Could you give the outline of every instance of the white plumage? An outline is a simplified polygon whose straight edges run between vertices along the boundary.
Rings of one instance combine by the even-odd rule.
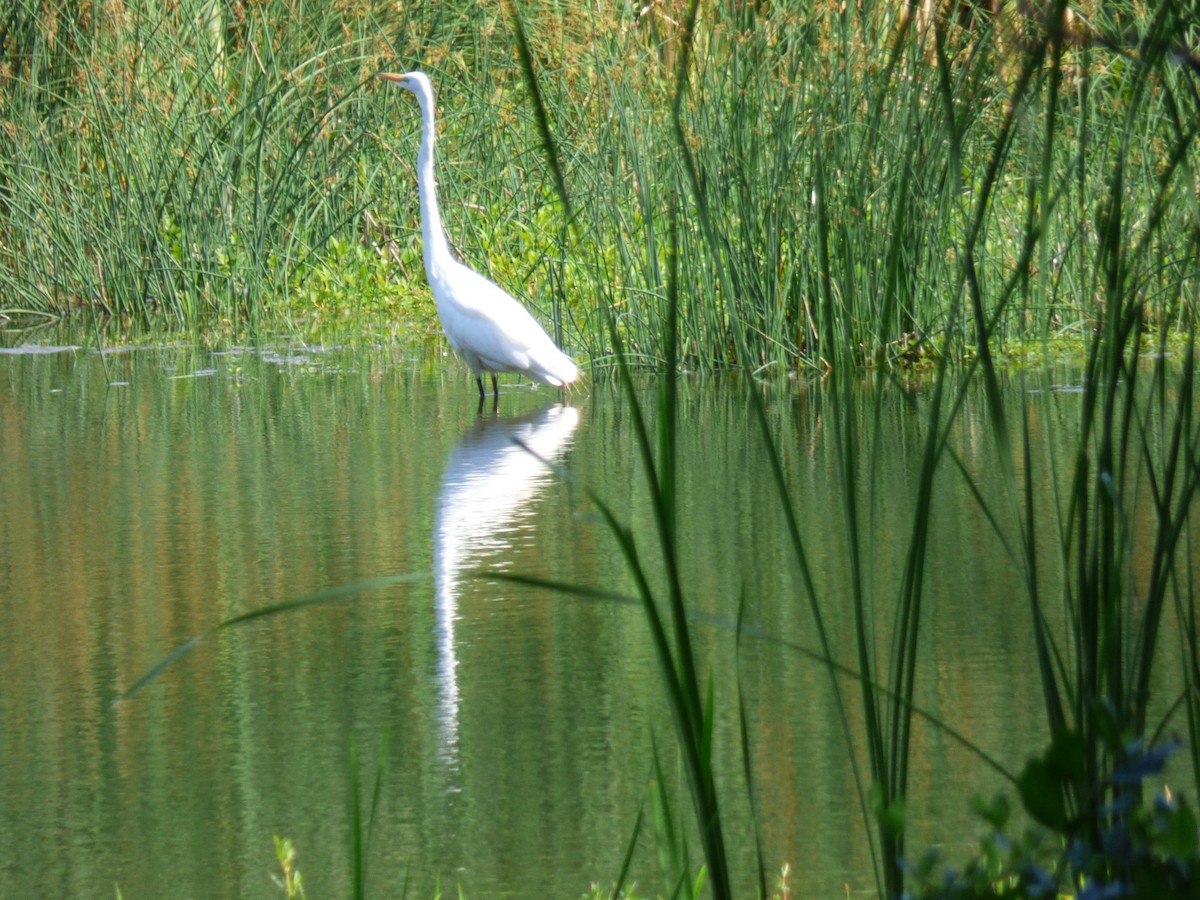
[[[423,72],[415,71],[404,74],[382,73],[378,76],[415,94],[422,113],[422,138],[418,155],[417,172],[425,270],[444,332],[453,348],[475,374],[481,398],[485,397],[482,372],[491,373],[494,396],[498,396],[496,373],[519,373],[546,385],[562,388],[579,378],[579,368],[555,344],[529,312],[508,293],[452,256],[442,225],[434,177],[435,114],[433,85]]]

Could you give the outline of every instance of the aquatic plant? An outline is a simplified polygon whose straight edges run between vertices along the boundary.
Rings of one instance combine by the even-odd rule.
[[[293,843],[290,839],[276,835],[274,839],[276,854],[281,871],[281,876],[271,876],[277,885],[283,890],[287,900],[304,900],[306,894],[303,885],[303,878],[297,864],[297,852]]]
[[[1190,866],[1196,844],[1195,821],[1184,805],[1159,805],[1157,818],[1139,813],[1143,777],[1159,768],[1165,755],[1148,720],[1151,677],[1164,616],[1173,597],[1179,622],[1195,623],[1194,602],[1178,557],[1200,475],[1200,436],[1194,418],[1191,341],[1181,370],[1155,359],[1150,408],[1142,407],[1135,391],[1149,323],[1165,321],[1144,289],[1150,283],[1168,284],[1173,296],[1196,272],[1152,261],[1196,150],[1197,116],[1183,118],[1172,58],[1184,36],[1179,16],[1162,9],[1146,23],[1150,36],[1126,73],[1121,128],[1100,131],[1095,152],[1085,117],[1081,134],[1062,127],[1063,81],[1091,63],[1088,51],[1076,57],[1064,4],[1056,4],[1015,59],[1011,92],[981,145],[977,172],[966,163],[968,141],[977,139],[953,85],[964,76],[948,54],[950,30],[944,21],[932,26],[936,91],[943,117],[933,130],[945,153],[944,182],[954,185],[936,219],[944,229],[935,241],[895,231],[883,253],[855,252],[842,259],[846,228],[830,213],[831,173],[824,160],[839,150],[819,143],[814,151],[811,229],[815,256],[810,337],[827,357],[856,622],[857,671],[836,665],[824,636],[822,601],[815,593],[777,445],[756,391],[746,394],[757,411],[822,647],[808,650],[836,678],[857,681],[867,765],[856,770],[863,813],[876,824],[877,879],[881,896],[903,896],[910,870],[904,841],[911,726],[919,705],[914,676],[919,653],[932,489],[949,457],[1025,571],[1033,636],[1038,652],[1051,749],[1011,780],[1029,814],[1051,830],[1070,863],[1055,873],[996,874],[993,858],[970,865],[971,873],[988,872],[987,891],[1005,879],[1014,896],[1036,896],[1047,885],[1088,895],[1094,885],[1132,885],[1143,877],[1145,859],[1156,875]],[[952,260],[938,283],[954,285],[957,296],[927,346],[940,359],[925,420],[918,493],[889,652],[879,659],[866,611],[864,561],[869,551],[857,463],[864,438],[852,409],[849,372],[863,359],[854,300],[858,284],[872,276],[886,284],[885,301],[894,304],[901,287],[905,252],[925,244],[952,247]],[[1040,483],[1027,430],[1019,460],[1008,436],[1013,415],[1000,394],[994,353],[1012,309],[1059,286],[1030,276],[1033,260],[1054,240],[1052,223],[1070,204],[1083,202],[1075,183],[1103,186],[1092,232],[1080,232],[1075,289],[1096,293],[1080,437],[1073,470],[1049,480],[1063,489],[1056,526],[1069,628],[1053,631],[1040,586],[1035,490]],[[632,531],[593,497],[625,554],[651,625],[701,834],[721,821],[707,761],[711,759],[712,682],[702,705],[697,661],[674,565],[674,372],[697,321],[684,310],[680,250],[692,238],[673,204],[655,228],[668,238],[666,304],[656,340],[664,366],[658,405],[659,439],[650,438],[636,394],[629,389],[670,601],[656,600]],[[740,306],[749,278],[727,228],[718,228],[712,190],[737,178],[708,178],[683,120],[684,95],[697,87],[689,71],[698,3],[692,1],[681,32],[672,122],[706,261],[695,295],[732,301],[718,316],[725,357],[745,364],[752,345]],[[953,421],[970,385],[981,382],[993,427],[993,453],[1010,489],[1005,509],[994,509],[953,450]],[[1131,200],[1128,176],[1143,107],[1153,96],[1176,126],[1162,144],[1157,177]],[[1148,478],[1153,502],[1149,584],[1143,589],[1132,580],[1132,480]],[[1034,167],[1023,195],[1007,195],[1006,177],[1024,121],[1036,114],[1043,127],[1026,135]],[[883,86],[868,105],[878,125],[914,24],[904,19],[892,42]],[[722,843],[707,840],[704,872],[720,873],[710,888],[716,897],[731,890]],[[991,257],[986,236],[1008,213],[1021,223],[1001,260]],[[616,316],[606,315],[620,381],[628,387],[628,362]],[[1195,624],[1184,629],[1185,684],[1195,685]],[[953,379],[946,365],[956,346],[971,346],[966,379]],[[877,171],[869,150],[846,168],[866,186]],[[902,166],[896,197],[911,198],[919,174]],[[1196,701],[1191,690],[1175,704],[1185,706],[1195,737]],[[1181,859],[1165,854],[1164,835],[1178,832]],[[863,315],[874,327],[891,320],[889,316]],[[998,833],[1005,819],[995,806],[991,819]],[[678,871],[677,891],[690,883],[686,871]],[[837,692],[844,719],[852,702]],[[759,894],[766,893],[759,859]],[[1194,771],[1200,745],[1192,743]]]
[[[1120,221],[1146,248],[1126,258],[1152,328],[1183,328],[1193,315],[1195,197],[1187,188],[1196,116],[1191,21],[1173,4],[1089,8],[1086,20],[1051,2],[1039,17],[979,12],[966,25],[892,4],[704,5],[694,30],[684,2],[585,10],[559,5],[520,7],[527,55],[544,74],[534,94],[512,56],[518,33],[508,9],[459,4],[405,9],[371,0],[329,6],[192,2],[162,6],[136,0],[113,7],[68,4],[48,18],[36,3],[18,2],[0,49],[0,314],[116,318],[124,322],[252,331],[261,324],[378,316],[420,328],[419,251],[410,159],[413,126],[369,80],[381,68],[422,66],[436,80],[445,112],[443,144],[467,176],[442,185],[446,219],[463,258],[544,310],[574,352],[586,351],[601,370],[613,363],[610,316],[635,367],[664,361],[666,211],[679,200],[679,362],[689,368],[775,371],[915,361],[943,351],[961,359],[1002,353],[1008,341],[1080,337],[1103,318],[1099,273],[1112,220],[1106,209],[1113,161],[1121,159],[1120,204],[1153,213]]]

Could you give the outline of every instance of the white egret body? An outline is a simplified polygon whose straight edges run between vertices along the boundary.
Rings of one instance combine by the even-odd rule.
[[[382,73],[378,76],[415,94],[422,112],[422,137],[418,155],[417,173],[425,271],[443,329],[452,347],[474,373],[482,400],[485,395],[482,372],[491,372],[493,394],[498,397],[496,373],[517,373],[544,384],[562,388],[579,378],[578,366],[564,354],[527,310],[508,293],[453,257],[442,226],[434,177],[435,110],[433,84],[423,72],[415,71],[404,74]]]

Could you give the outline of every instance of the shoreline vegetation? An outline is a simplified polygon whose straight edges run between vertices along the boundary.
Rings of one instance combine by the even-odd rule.
[[[778,600],[808,611],[811,638],[796,649],[827,674],[836,693],[880,897],[1196,896],[1200,889],[1200,836],[1191,803],[1200,780],[1200,671],[1191,512],[1200,483],[1200,429],[1192,368],[1200,238],[1200,26],[1184,3],[816,4],[655,3],[582,8],[548,1],[499,5],[245,2],[18,2],[0,30],[0,311],[11,321],[62,319],[100,327],[316,332],[332,321],[433,322],[420,271],[413,163],[419,124],[411,109],[374,86],[375,71],[423,67],[439,89],[442,209],[461,256],[502,285],[519,289],[568,352],[613,377],[628,402],[653,523],[637,531],[594,490],[588,496],[622,553],[658,659],[672,722],[661,724],[655,769],[682,771],[680,797],[652,786],[646,804],[674,826],[665,837],[632,820],[630,843],[658,840],[666,896],[787,896],[778,860],[759,859],[751,884],[732,868],[720,797],[758,791],[747,734],[715,734],[716,707],[739,709],[743,684],[697,652],[678,552],[675,430],[679,371],[820,375],[841,460],[837,475],[851,577],[838,597],[818,595],[797,521],[805,511],[788,486],[788,451],[757,389],[748,390],[804,592]],[[1027,638],[1037,650],[1046,751],[1015,770],[977,754],[1011,784],[1009,796],[973,802],[984,834],[978,856],[955,870],[904,840],[913,721],[923,707],[916,662],[922,653],[933,481],[962,478],[1022,574]],[[865,371],[881,385],[917,363],[931,370],[902,579],[871,587],[870,492],[882,487],[869,451],[884,417],[861,414],[854,392]],[[1066,471],[1038,457],[1024,406],[1002,399],[996,367],[1015,348],[1069,348],[1083,356],[1080,436]],[[991,456],[1007,487],[1002,497],[985,496],[957,450],[956,416],[967,390],[985,394]],[[738,741],[745,764],[741,785],[716,783],[713,740]],[[855,611],[854,646],[834,646],[824,623],[834,604]],[[490,575],[593,599],[605,589],[504,572]],[[897,612],[886,629],[870,621],[871,592],[891,592]],[[361,847],[370,842],[355,814],[355,895],[367,894]],[[633,384],[642,370],[664,372],[652,403]],[[1150,699],[1159,683],[1182,683],[1178,697]],[[1160,780],[1170,757],[1184,787]],[[1033,515],[1049,491],[1055,516]],[[627,871],[618,873],[610,895],[624,896]],[[1014,835],[1016,811],[1033,827]]]
[[[159,4],[135,0],[18,0],[0,23],[0,311],[7,327],[58,319],[138,333],[151,328],[242,337],[282,329],[312,335],[344,322],[394,322],[408,332],[436,333],[422,276],[413,168],[419,124],[409,107],[371,82],[375,71],[419,66],[432,74],[442,115],[439,183],[448,226],[461,256],[522,296],[575,353],[612,370],[611,316],[635,366],[662,364],[668,212],[678,206],[680,364],[689,370],[822,371],[833,365],[902,365],[948,352],[959,361],[1015,344],[1051,349],[1075,338],[1082,346],[1104,318],[1106,265],[1119,252],[1120,276],[1156,336],[1188,330],[1197,293],[1195,24],[1174,4],[946,6],[892,4],[700,5],[692,28],[683,0],[581,9],[555,3],[412,8],[363,0],[297,6],[284,0],[196,0]],[[517,21],[536,89],[525,78]]]

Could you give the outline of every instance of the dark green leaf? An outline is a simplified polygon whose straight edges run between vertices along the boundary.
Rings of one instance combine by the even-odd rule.
[[[1026,765],[1017,782],[1019,791],[1024,808],[1036,821],[1058,832],[1065,831],[1068,821],[1063,788],[1063,781],[1057,772],[1042,759],[1031,759]]]

